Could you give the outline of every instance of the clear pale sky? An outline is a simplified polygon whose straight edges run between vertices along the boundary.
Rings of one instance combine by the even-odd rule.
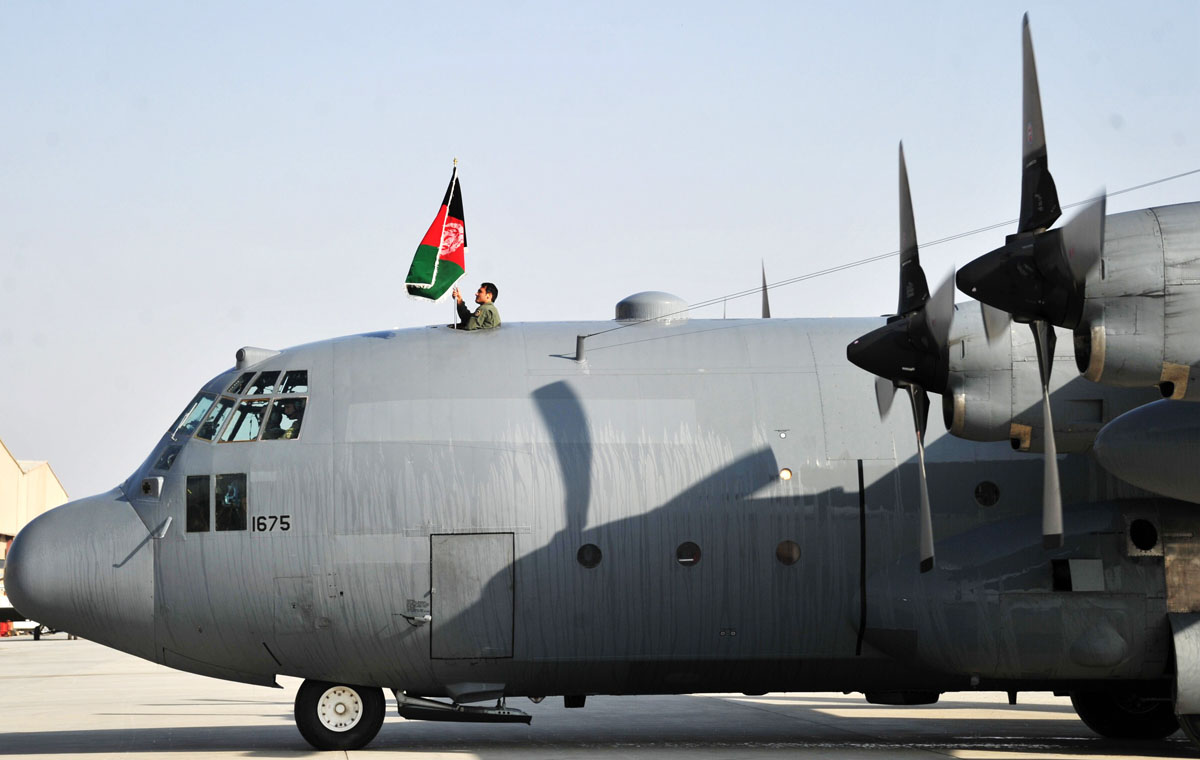
[[[1052,169],[1063,204],[1200,167],[1200,2],[1175,2],[565,3],[0,2],[0,437],[17,458],[49,460],[72,498],[106,490],[129,475],[201,384],[231,365],[238,346],[283,347],[365,330],[449,322],[450,305],[411,302],[403,294],[403,277],[459,157],[469,244],[465,285],[495,281],[504,322],[611,318],[616,301],[639,290],[668,290],[692,304],[757,285],[762,261],[772,283],[897,248],[897,142],[905,142],[919,238],[928,241],[1016,217],[1020,203],[1020,17],[1030,11]],[[883,314],[896,308],[896,265],[894,259],[771,291],[775,318]],[[1003,242],[1003,229],[921,250],[931,280]],[[1200,199],[1200,175],[1109,199],[1109,213]],[[757,317],[758,298],[728,302],[728,317]],[[719,304],[692,316],[721,318]]]

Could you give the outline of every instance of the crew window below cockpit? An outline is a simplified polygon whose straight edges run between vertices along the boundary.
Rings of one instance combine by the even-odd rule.
[[[293,398],[287,397],[276,399],[270,413],[263,433],[262,440],[295,439],[299,436],[306,403],[306,399],[302,397]]]
[[[221,442],[257,441],[261,429],[261,425],[264,414],[269,403],[268,399],[250,399],[240,402],[229,423],[225,428],[220,438]]]
[[[216,476],[216,516],[216,531],[246,530],[247,518],[246,474],[220,474]]]
[[[280,371],[267,371],[259,374],[244,393],[247,395],[264,395],[271,394],[274,390],[276,381],[280,375]]]
[[[201,475],[199,476],[187,476],[186,481],[186,532],[208,532],[210,524],[210,475]]]
[[[154,469],[159,470],[169,470],[173,464],[178,454],[182,448],[182,444],[177,444],[166,447],[154,464]]]
[[[223,396],[213,407],[207,417],[197,430],[195,437],[204,440],[212,440],[220,429],[234,404],[234,400]]]
[[[172,428],[172,439],[189,436],[194,432],[212,405],[216,397],[211,393],[199,393],[180,416]]]

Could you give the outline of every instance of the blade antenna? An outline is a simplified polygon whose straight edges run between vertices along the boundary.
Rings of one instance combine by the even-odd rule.
[[[770,312],[767,281],[765,275],[765,260],[762,264],[762,318],[767,319],[771,317]]]

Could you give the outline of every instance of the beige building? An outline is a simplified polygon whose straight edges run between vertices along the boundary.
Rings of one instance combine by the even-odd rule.
[[[21,527],[40,514],[68,501],[67,494],[47,461],[16,460],[0,440],[0,552],[5,551],[5,546]]]

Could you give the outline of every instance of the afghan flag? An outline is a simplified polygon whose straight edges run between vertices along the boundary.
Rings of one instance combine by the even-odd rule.
[[[455,166],[439,212],[416,250],[406,281],[407,292],[413,297],[439,301],[465,272],[466,236],[462,200]]]

